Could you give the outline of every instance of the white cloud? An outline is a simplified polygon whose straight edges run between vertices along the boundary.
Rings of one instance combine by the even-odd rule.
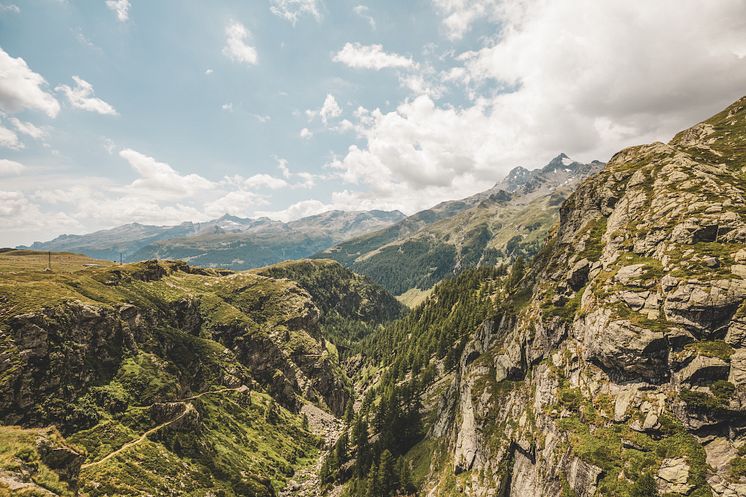
[[[3,236],[2,244],[12,246],[18,243],[30,242],[28,233],[43,234],[55,232],[79,225],[65,213],[57,212],[42,212],[39,206],[31,201],[23,192],[15,191],[0,191],[0,232]]]
[[[221,106],[222,110],[229,112],[232,112],[233,110],[233,104],[229,102],[230,103],[226,103]]]
[[[205,207],[205,213],[210,217],[214,218],[226,214],[245,217],[249,216],[257,206],[266,205],[268,202],[266,198],[253,192],[239,190],[230,192],[216,200],[208,203]]]
[[[479,20],[498,20],[503,9],[510,9],[510,5],[499,0],[432,0],[436,8],[444,17],[442,22],[449,39],[456,40],[461,39],[465,33],[469,31],[473,23]]]
[[[19,139],[16,133],[12,130],[5,127],[0,124],[0,147],[6,148],[14,150],[18,150],[24,148],[23,143]]]
[[[376,24],[375,20],[370,13],[370,9],[366,6],[361,4],[354,7],[353,12],[360,17],[368,22],[372,30],[376,30]]]
[[[268,211],[257,211],[254,215],[281,221],[286,222],[318,214],[332,210],[332,206],[317,200],[305,200],[293,204],[284,210]]]
[[[17,5],[13,4],[0,4],[0,14],[9,13],[13,13],[17,14],[20,13],[20,9]]]
[[[9,113],[19,112],[25,109],[39,110],[45,113],[50,117],[56,117],[60,109],[59,103],[52,95],[43,89],[46,85],[44,78],[30,69],[23,58],[13,58],[0,47],[0,110]]]
[[[4,225],[5,218],[9,218],[21,214],[26,207],[28,207],[28,201],[22,193],[5,191],[0,190],[0,220]]]
[[[226,39],[226,44],[222,52],[233,61],[254,65],[258,63],[258,55],[255,48],[247,44],[247,41],[250,37],[250,33],[242,23],[235,21],[230,21],[225,29]]]
[[[361,69],[371,69],[378,70],[386,68],[412,68],[416,65],[412,59],[395,53],[388,53],[383,50],[383,46],[379,44],[365,45],[356,42],[352,43],[347,42],[342,49],[333,56],[333,61],[342,63],[352,68]]]
[[[79,29],[73,30],[74,35],[76,39],[81,45],[98,52],[103,54],[103,51],[92,41]]]
[[[244,180],[242,183],[245,188],[252,189],[264,188],[271,189],[278,189],[287,187],[288,183],[284,179],[275,177],[267,174],[256,174]]]
[[[15,175],[19,174],[27,168],[22,164],[15,161],[4,159],[0,159],[0,176],[11,175]]]
[[[333,95],[327,94],[324,102],[319,112],[319,114],[323,122],[326,124],[329,119],[336,118],[342,114],[342,110]]]
[[[196,174],[181,175],[168,164],[160,162],[150,157],[131,149],[124,149],[118,153],[123,158],[137,171],[140,177],[131,183],[128,188],[131,191],[143,194],[150,194],[158,196],[178,197],[188,197],[201,191],[215,188],[216,184]]]
[[[317,0],[271,0],[270,10],[274,14],[285,19],[295,25],[299,18],[305,14],[310,15],[318,21],[322,18],[319,9]]]
[[[263,124],[271,121],[271,116],[267,115],[255,114],[251,114],[256,120]]]
[[[89,83],[78,76],[71,76],[75,82],[75,86],[61,85],[56,87],[55,90],[65,95],[72,106],[79,109],[104,115],[118,115],[117,111],[108,103],[101,99],[94,96],[93,86]]]
[[[106,0],[107,7],[115,13],[118,21],[121,22],[126,22],[129,18],[129,10],[130,4],[129,0]]]
[[[316,176],[313,174],[306,172],[302,172],[296,173],[291,171],[288,166],[288,161],[285,159],[277,158],[277,166],[281,173],[282,177],[288,180],[295,178],[301,180],[296,182],[288,183],[288,187],[295,189],[308,189],[315,186]]]
[[[42,139],[45,135],[45,131],[31,123],[22,121],[14,117],[10,117],[8,120],[16,129],[17,131],[30,137],[34,139]]]
[[[304,127],[305,128],[302,128],[299,134],[300,138],[305,139],[310,139],[313,135],[313,134],[308,128]]]
[[[103,137],[101,141],[103,147],[107,152],[109,155],[113,155],[114,152],[116,148],[116,146],[115,142],[111,139],[107,137]]]
[[[462,107],[436,104],[423,82],[414,80],[405,83],[422,95],[400,104],[394,112],[358,111],[355,128],[366,142],[364,146],[354,146],[328,166],[359,191],[340,192],[335,204],[354,198],[352,204],[402,209],[406,212],[485,189],[515,166],[539,167],[562,150],[580,160],[608,160],[611,154],[625,146],[670,138],[675,133],[716,112],[743,94],[746,83],[746,3],[733,0],[705,4],[691,0],[667,0],[643,5],[620,2],[530,0],[504,5],[485,16],[501,23],[500,36],[481,49],[461,55],[456,60],[460,65],[443,74],[446,84],[461,84],[472,102]],[[451,5],[474,5],[456,0]]]
[[[208,76],[213,74],[214,73],[213,69],[209,68],[205,70],[205,75],[209,75]]]

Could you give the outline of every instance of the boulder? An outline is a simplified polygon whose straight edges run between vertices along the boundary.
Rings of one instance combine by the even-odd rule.
[[[715,357],[708,357],[699,355],[694,357],[682,370],[676,373],[676,378],[679,382],[691,385],[704,384],[708,384],[714,381],[727,379],[729,374],[730,366],[722,359]]]
[[[634,325],[626,320],[616,320],[608,322],[604,320],[590,321],[586,331],[587,335],[585,341],[587,345],[585,356],[586,360],[593,362],[608,371],[610,375],[626,380],[642,379],[649,382],[659,382],[665,380],[668,376],[668,343],[663,333]]]
[[[660,493],[676,493],[685,494],[694,487],[687,482],[689,478],[689,471],[690,467],[685,458],[682,457],[678,458],[672,458],[664,459],[657,474],[657,486]]]
[[[620,268],[614,278],[615,281],[625,286],[638,286],[640,280],[644,273],[645,264],[636,264],[632,265],[624,266]]]
[[[589,260],[584,258],[577,262],[576,262],[569,272],[567,277],[568,285],[575,291],[580,290],[587,282],[591,264]]]
[[[724,332],[742,301],[746,296],[746,280],[726,279],[703,282],[691,280],[680,284],[671,292],[667,295],[663,306],[666,318],[670,322],[676,323],[688,328],[701,338],[710,337]]]

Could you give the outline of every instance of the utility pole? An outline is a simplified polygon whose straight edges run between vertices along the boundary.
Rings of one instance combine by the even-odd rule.
[[[121,266],[123,263],[123,256],[122,252],[120,252],[120,255],[119,262]]]

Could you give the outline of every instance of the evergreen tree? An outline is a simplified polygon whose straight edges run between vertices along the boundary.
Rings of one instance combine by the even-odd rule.
[[[335,448],[334,450],[335,456],[340,465],[347,461],[347,454],[349,441],[347,429],[340,436],[335,444]]]
[[[407,494],[411,494],[416,490],[412,480],[409,464],[405,461],[404,457],[400,457],[398,461],[397,474],[398,472],[398,487],[402,493]]]
[[[387,449],[382,452],[378,466],[377,485],[379,493],[379,497],[391,497],[395,490],[395,485],[394,462],[393,457],[390,451]]]
[[[343,419],[347,426],[350,426],[353,420],[354,415],[353,404],[354,403],[352,399],[347,403],[347,404]]]
[[[380,493],[380,489],[378,486],[378,469],[376,464],[373,464],[369,472],[367,477],[366,490],[366,497],[381,497]]]
[[[357,417],[353,425],[352,432],[352,440],[355,447],[356,467],[358,476],[362,476],[366,474],[370,464],[370,450],[368,440],[368,426],[366,420],[361,417]]]

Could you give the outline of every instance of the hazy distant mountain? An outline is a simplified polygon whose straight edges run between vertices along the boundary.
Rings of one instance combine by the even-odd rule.
[[[430,209],[419,212],[389,227],[351,239],[322,251],[317,257],[332,258],[371,278],[395,294],[401,294],[413,288],[424,290],[463,267],[491,264],[520,255],[533,255],[558,219],[559,206],[580,180],[602,169],[603,163],[596,161],[586,164],[574,161],[561,153],[542,168],[531,170],[520,167],[515,168],[502,180],[489,189],[462,200],[444,202]]]
[[[62,235],[48,242],[35,242],[30,249],[75,252],[102,259],[118,260],[121,253],[125,261],[131,262],[156,258],[169,259],[184,259],[198,265],[236,269],[245,269],[269,264],[283,260],[307,257],[334,244],[359,235],[386,227],[403,219],[405,215],[397,211],[361,211],[349,212],[335,210],[285,223],[267,218],[250,219],[227,215],[211,221],[200,223],[186,222],[176,226],[153,226],[134,223],[83,235]]]

